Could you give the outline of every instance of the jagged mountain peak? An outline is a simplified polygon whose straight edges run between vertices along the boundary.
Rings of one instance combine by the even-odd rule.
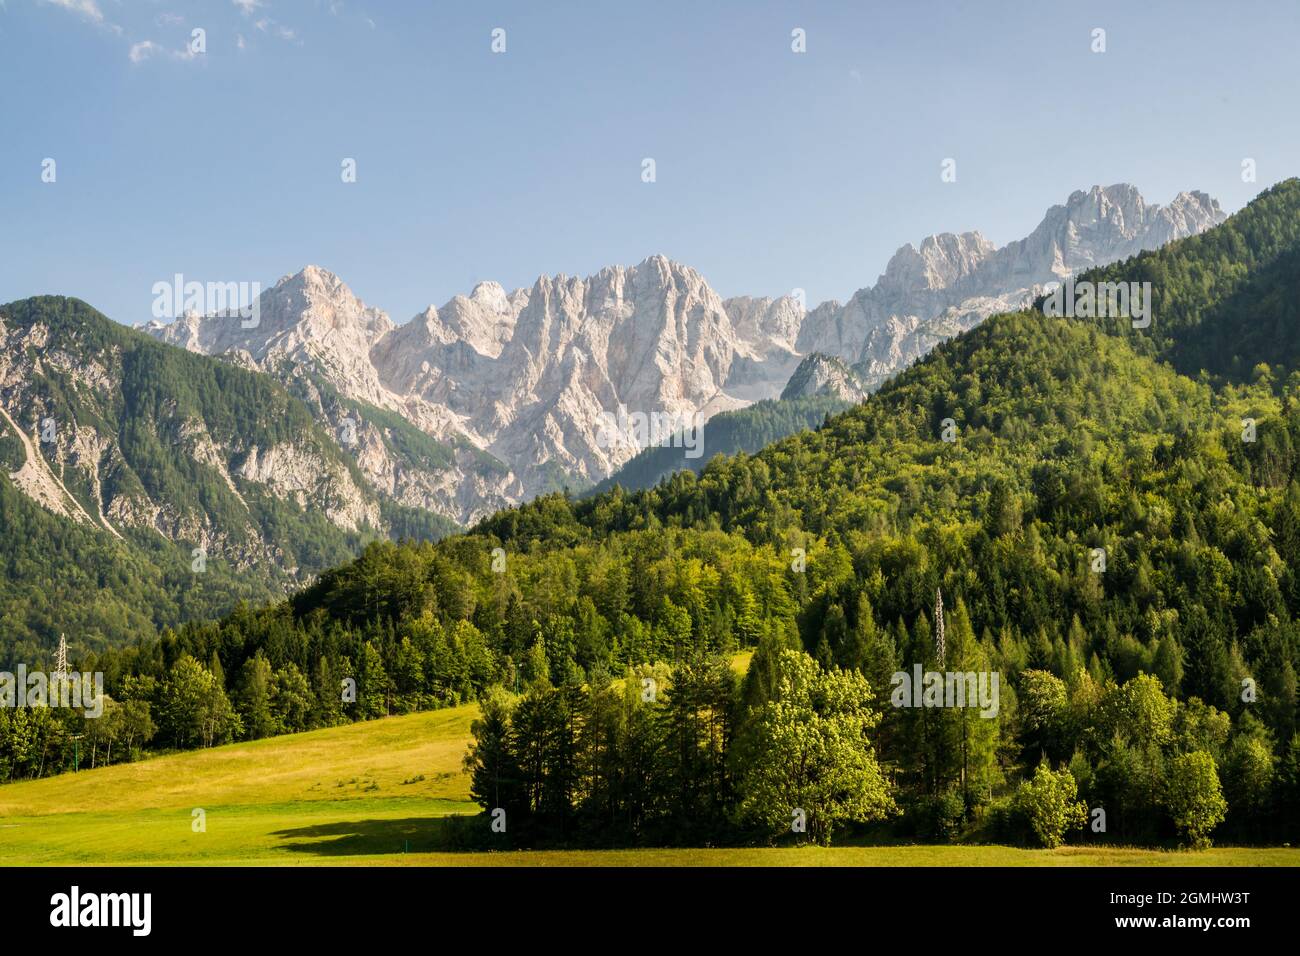
[[[867,396],[867,390],[857,376],[840,358],[822,353],[812,353],[802,360],[780,396],[784,400],[822,396],[829,396],[855,403],[863,401]]]
[[[723,305],[740,340],[750,351],[760,356],[779,348],[793,353],[799,328],[805,318],[806,308],[804,302],[788,294],[776,298],[741,296],[724,300]]]
[[[944,288],[970,274],[996,250],[995,245],[978,232],[968,232],[960,234],[944,233],[929,235],[917,247],[906,243],[891,258],[877,284],[894,289],[901,293]]]
[[[1071,207],[1079,206],[1088,201],[1095,202],[1101,200],[1120,204],[1133,203],[1145,205],[1145,201],[1137,188],[1130,183],[1119,183],[1104,187],[1096,183],[1087,190],[1082,189],[1073,191],[1067,199],[1066,206]]]
[[[691,267],[662,253],[654,253],[647,256],[627,270],[632,271],[652,270],[662,275],[675,274],[681,274],[699,278],[699,273]]]
[[[393,338],[405,345],[452,345],[462,342],[483,356],[497,357],[511,336],[520,312],[527,304],[530,294],[522,289],[508,295],[500,284],[494,281],[483,281],[476,284],[469,295],[455,295],[440,309],[430,306],[410,323],[406,329],[399,329]]]
[[[476,284],[467,299],[499,313],[504,313],[510,311],[510,299],[502,285],[494,280],[485,280]]]
[[[1181,191],[1171,201],[1170,206],[1181,206],[1194,204],[1210,210],[1226,219],[1226,215],[1222,212],[1219,202],[1204,192],[1199,190]]]
[[[633,265],[615,264],[605,266],[585,277],[563,273],[539,275],[532,288],[545,287],[553,288],[571,286],[576,283],[586,286],[599,286],[631,279],[643,283],[674,284],[708,284],[703,276],[694,268],[660,253],[647,256]]]
[[[978,232],[940,234],[926,238],[918,246],[904,245],[892,258],[875,286],[859,290],[843,308],[813,310],[800,328],[795,348],[802,354],[818,351],[838,356],[864,372],[871,386],[906,366],[941,341],[995,313],[1021,308],[1047,283],[1092,267],[1114,262],[1218,225],[1225,217],[1217,202],[1201,192],[1180,192],[1168,206],[1149,205],[1133,185],[1123,183],[1073,191],[1064,203],[1050,207],[1037,227],[1025,238],[997,247]]]
[[[1066,204],[1051,207],[1040,224],[1028,238],[1003,249],[1014,248],[1012,254],[1025,260],[1027,271],[1036,271],[1039,282],[1044,269],[1052,273],[1051,278],[1061,278],[1074,272],[1122,259],[1180,237],[1194,234],[1222,222],[1226,217],[1216,201],[1198,191],[1179,193],[1169,205],[1149,204],[1132,184],[1121,183],[1072,193]]]
[[[297,285],[305,287],[321,287],[325,288],[346,287],[342,280],[333,272],[320,266],[308,263],[299,272],[286,274],[277,281],[276,286]]]
[[[302,298],[302,315],[296,324],[310,325],[313,319],[326,319],[329,327],[335,329],[354,326],[376,340],[396,327],[385,311],[366,305],[336,273],[310,263],[297,273],[283,277],[270,289],[262,293],[261,304],[263,313],[269,309],[273,317],[292,318],[280,304],[297,297]]]

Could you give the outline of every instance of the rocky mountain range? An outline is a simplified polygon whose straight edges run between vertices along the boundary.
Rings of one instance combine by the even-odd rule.
[[[8,650],[33,655],[63,632],[87,649],[148,635],[190,619],[226,613],[240,602],[262,604],[350,557],[376,537],[435,539],[456,529],[454,523],[431,512],[401,505],[365,478],[350,449],[321,424],[317,409],[310,408],[273,376],[170,346],[111,320],[79,299],[41,296],[0,305],[0,605]],[[397,417],[388,431],[419,453],[418,431]]]
[[[345,445],[367,482],[396,503],[428,509],[463,523],[552,489],[587,486],[617,473],[640,449],[646,436],[620,423],[641,418],[684,424],[784,395],[831,394],[854,401],[944,340],[996,313],[1020,308],[1053,280],[1203,231],[1226,218],[1215,200],[1200,192],[1181,192],[1166,206],[1147,204],[1135,188],[1124,184],[1074,193],[1025,238],[999,247],[977,232],[940,234],[899,249],[875,284],[859,291],[846,303],[826,302],[806,311],[795,297],[722,299],[695,269],[656,255],[631,267],[611,266],[585,278],[548,275],[513,293],[489,281],[398,326],[383,312],[361,302],[337,276],[312,265],[260,294],[260,323],[253,329],[231,316],[188,314],[171,323],[150,322],[144,330],[165,342],[273,374],[318,413]],[[814,353],[825,357],[801,369],[801,363]]]
[[[941,340],[997,311],[1018,308],[1047,282],[1207,228],[1223,218],[1217,204],[1200,193],[1181,194],[1167,207],[1148,206],[1130,186],[1076,193],[1024,240],[999,248],[977,234],[935,236],[896,254],[877,283],[849,299],[805,311],[796,297],[722,299],[697,271],[660,256],[583,278],[553,276],[511,293],[489,281],[401,325],[357,298],[339,278],[315,266],[286,277],[260,295],[256,326],[220,312],[129,330],[76,299],[48,295],[0,306],[0,523],[9,551],[1,609],[19,646],[36,648],[49,641],[55,619],[83,633],[88,646],[226,611],[240,600],[263,601],[352,556],[378,537],[434,538],[503,507],[557,487],[645,487],[682,468],[700,469],[715,453],[749,452],[825,421]],[[703,421],[702,443],[662,444],[678,428]]]
[[[811,311],[799,330],[794,349],[801,354],[821,352],[850,362],[868,387],[875,387],[943,341],[994,314],[1019,309],[1041,293],[1045,285],[1095,266],[1109,264],[1158,247],[1172,240],[1202,232],[1227,218],[1217,202],[1202,192],[1181,192],[1166,206],[1147,204],[1134,186],[1121,184],[1072,193],[1065,204],[1051,207],[1040,224],[1026,238],[998,247],[978,232],[932,235],[916,246],[904,245],[891,259],[874,286],[860,290],[844,305],[828,302]]]

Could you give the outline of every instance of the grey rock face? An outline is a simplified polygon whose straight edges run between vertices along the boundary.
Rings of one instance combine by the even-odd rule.
[[[803,359],[780,396],[783,400],[827,395],[856,403],[864,400],[868,393],[856,374],[839,358],[821,353],[812,353]]]

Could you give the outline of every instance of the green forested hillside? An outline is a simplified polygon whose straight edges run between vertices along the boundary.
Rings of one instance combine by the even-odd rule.
[[[770,839],[792,831],[825,842],[848,825],[937,838],[1204,844],[1208,840],[1275,842],[1300,837],[1300,742],[1296,726],[1300,543],[1300,389],[1287,342],[1270,343],[1264,330],[1287,327],[1262,290],[1285,280],[1300,185],[1280,185],[1219,229],[1096,275],[1160,282],[1151,329],[1026,312],[997,317],[943,345],[858,407],[754,454],[723,458],[634,494],[617,488],[581,501],[548,495],[435,545],[376,545],[285,603],[170,632],[162,641],[98,657],[119,705],[155,716],[158,746],[189,746],[483,698],[470,763],[475,797],[485,809],[503,808],[528,840],[670,842]],[[896,706],[893,674],[914,667],[998,676],[1002,695],[994,711]],[[1247,375],[1184,374],[1210,328],[1271,358]],[[745,680],[738,681],[719,656],[741,646],[757,649]],[[11,776],[36,773],[31,751],[8,759]],[[947,610],[942,644],[934,620],[939,590]],[[356,699],[339,701],[338,686],[355,679]]]
[[[1289,179],[1269,189],[1219,227],[1080,277],[1097,281],[1150,282],[1154,300],[1152,327],[1129,339],[1136,351],[1170,361],[1180,372],[1196,378],[1203,370],[1235,382],[1251,379],[1259,362],[1295,371],[1300,354],[1295,295],[1300,278],[1300,217],[1300,179]],[[1111,333],[1125,334],[1126,321],[1098,320]]]
[[[49,665],[60,634],[66,635],[70,646],[78,653],[130,640],[155,636],[161,627],[219,614],[243,600],[258,603],[273,599],[275,592],[264,578],[237,574],[220,562],[213,562],[202,578],[192,573],[190,548],[173,544],[153,534],[132,532],[124,542],[102,531],[53,515],[15,488],[4,476],[0,481],[0,670],[11,670],[19,660],[31,667]]]
[[[158,628],[226,613],[241,600],[264,603],[314,572],[352,558],[366,541],[385,530],[430,537],[448,532],[451,524],[412,510],[384,504],[377,524],[344,531],[324,514],[349,488],[362,503],[376,501],[356,468],[302,404],[270,377],[161,343],[111,321],[80,300],[47,295],[0,306],[9,376],[5,403],[31,438],[45,420],[53,424],[56,441],[34,441],[33,447],[89,520],[78,522],[49,513],[16,486],[10,476],[27,458],[14,427],[0,420],[4,468],[0,480],[0,668],[19,660],[44,666],[62,632],[77,652],[156,635]],[[252,450],[286,446],[340,479],[322,490],[322,500],[301,500],[240,476],[234,467]],[[193,548],[207,545],[203,573],[193,571]]]

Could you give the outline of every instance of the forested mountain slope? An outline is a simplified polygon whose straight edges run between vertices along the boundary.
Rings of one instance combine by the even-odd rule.
[[[391,531],[445,532],[451,523],[422,517],[378,498],[332,436],[321,428],[307,408],[270,377],[166,345],[112,322],[81,301],[59,297],[40,297],[0,306],[0,457],[0,535],[3,539],[0,660],[41,661],[63,631],[74,648],[100,647],[153,633],[156,627],[227,612],[241,599],[264,601],[357,553],[364,541]]]
[[[1203,370],[1235,382],[1249,379],[1260,361],[1292,371],[1300,365],[1300,343],[1295,294],[1300,284],[1300,216],[1300,179],[1289,179],[1269,189],[1218,228],[1079,276],[1094,281],[1150,282],[1154,300],[1153,325],[1132,342],[1138,351],[1168,359],[1179,371],[1194,377]],[[1111,320],[1100,323],[1109,330],[1123,335],[1126,322]]]

